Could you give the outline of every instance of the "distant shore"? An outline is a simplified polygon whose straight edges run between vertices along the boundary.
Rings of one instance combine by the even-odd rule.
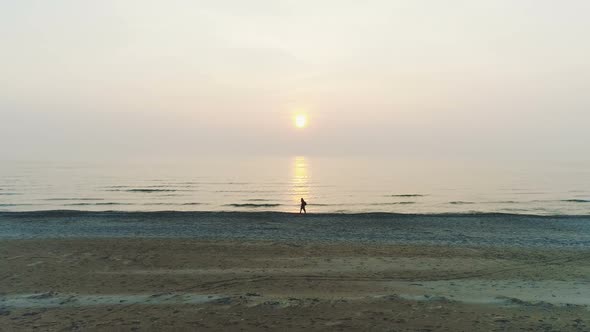
[[[587,278],[590,268],[590,249],[561,249],[401,245],[334,243],[299,243],[276,241],[226,240],[213,241],[178,238],[71,238],[67,239],[25,239],[0,241],[0,254],[3,264],[0,287],[0,325],[10,330],[29,330],[36,328],[47,331],[66,330],[172,330],[176,329],[245,330],[275,329],[286,330],[360,330],[443,331],[538,330],[583,331],[590,327],[590,289]]]

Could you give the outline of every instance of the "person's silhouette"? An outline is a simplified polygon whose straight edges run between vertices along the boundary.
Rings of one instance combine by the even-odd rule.
[[[301,215],[302,211],[306,214],[306,205],[307,205],[306,201],[302,198],[301,199],[300,213]]]

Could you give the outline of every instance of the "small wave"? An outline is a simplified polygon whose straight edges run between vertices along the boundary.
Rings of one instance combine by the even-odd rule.
[[[169,192],[175,192],[179,190],[171,189],[162,189],[146,188],[142,188],[140,189],[123,189],[125,190],[116,189],[108,190],[111,191],[119,191],[136,193],[150,193]]]
[[[144,187],[147,188],[168,188],[174,185],[165,184],[163,185],[151,185]]]
[[[15,203],[15,204],[10,203],[6,203],[4,204],[0,204],[0,207],[8,207],[25,206],[32,206],[36,204],[19,204]]]
[[[104,206],[123,205],[133,205],[130,203],[126,203],[108,202],[99,202],[95,203],[78,203],[64,204],[64,206]]]
[[[49,201],[98,201],[105,200],[102,198],[48,198],[42,200]]]
[[[165,189],[184,188],[193,188],[196,186],[192,185],[180,185],[171,183],[167,183],[169,184],[155,185],[142,186],[142,188],[151,189],[158,189],[162,188]]]
[[[259,204],[248,203],[244,204],[227,204],[223,206],[240,207],[252,208],[267,207],[277,207],[282,205],[280,204]]]
[[[0,195],[10,196],[15,195],[23,195],[20,193],[9,192],[7,193],[0,193]]]
[[[205,203],[190,202],[192,203],[184,203],[181,205],[186,206],[191,206],[198,205],[202,205]]]
[[[474,202],[464,201],[453,201],[449,202],[449,204],[456,205],[462,205],[475,204]]]
[[[517,204],[520,202],[516,201],[506,200],[508,201],[486,201],[480,202],[483,204]]]
[[[581,203],[590,203],[590,200],[578,199],[568,199],[566,200],[562,200],[562,202]]]
[[[397,205],[404,205],[415,204],[415,202],[407,201],[404,201],[400,202],[392,202],[376,203],[372,203],[368,205],[376,206],[380,206]]]
[[[507,212],[511,213],[516,212],[526,212],[530,211],[528,209],[518,208],[503,208],[505,209],[500,209],[501,212]]]
[[[427,195],[419,194],[395,194],[393,195],[386,195],[386,197],[423,197]]]

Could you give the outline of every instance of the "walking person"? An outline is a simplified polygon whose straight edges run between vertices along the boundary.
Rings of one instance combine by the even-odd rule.
[[[306,201],[302,198],[301,197],[301,201],[300,212],[299,212],[301,215],[302,211],[306,214],[306,205],[307,205]]]

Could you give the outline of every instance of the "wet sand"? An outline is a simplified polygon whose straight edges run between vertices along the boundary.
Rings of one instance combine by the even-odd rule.
[[[0,244],[0,330],[155,330],[375,330],[398,331],[590,331],[590,250],[410,245],[321,244],[262,241],[162,239],[90,239],[51,239],[3,240]]]

